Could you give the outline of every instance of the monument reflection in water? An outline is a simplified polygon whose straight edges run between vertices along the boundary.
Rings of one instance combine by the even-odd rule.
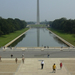
[[[67,47],[67,45],[65,44],[54,35],[51,33],[45,28],[31,28],[30,30],[25,33],[25,35],[24,35],[17,40],[9,46],[16,47],[40,47],[44,46],[55,47],[59,47],[64,46],[62,47]]]

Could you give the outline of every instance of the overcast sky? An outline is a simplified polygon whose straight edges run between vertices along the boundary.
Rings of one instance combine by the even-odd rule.
[[[0,0],[0,16],[4,18],[14,18],[12,19],[17,18],[18,18],[22,20],[29,21],[36,21],[37,15],[37,0]],[[39,5],[40,9],[40,21],[45,21],[43,20],[52,21],[54,20],[57,19],[64,17],[68,19],[75,19],[75,0],[39,0],[40,7]]]

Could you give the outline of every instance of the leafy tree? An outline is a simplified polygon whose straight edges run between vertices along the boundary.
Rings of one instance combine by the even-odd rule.
[[[67,33],[75,33],[75,20],[70,19],[68,20],[65,18],[60,18],[62,19],[57,19],[52,22],[51,27],[57,30],[60,30]],[[50,22],[49,23],[50,25]]]
[[[26,27],[27,23],[24,21],[17,19],[7,18],[9,19],[3,19],[1,16],[0,18],[0,35],[3,35],[8,34],[15,31],[20,30]]]

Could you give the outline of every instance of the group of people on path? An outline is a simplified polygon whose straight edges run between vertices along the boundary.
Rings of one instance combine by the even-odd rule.
[[[15,61],[17,65],[18,59],[19,58],[15,58]],[[25,58],[23,56],[22,61],[23,64],[25,59]]]
[[[56,71],[56,67],[55,62],[52,67],[53,69],[54,74]],[[42,59],[41,65],[41,69],[43,69],[44,63],[44,61]],[[60,69],[62,69],[62,61],[60,64]]]
[[[22,54],[22,63],[24,63],[25,57],[24,59],[24,54]],[[17,63],[18,59],[19,58],[15,58],[15,62]]]
[[[24,64],[25,57],[24,59],[24,54],[22,54],[22,61]],[[18,58],[15,58],[15,62],[17,63],[18,62]],[[11,54],[11,58],[13,58],[13,54]],[[1,60],[1,55],[0,57],[0,62]]]
[[[56,71],[56,67],[55,62],[52,67],[53,69],[54,74]],[[42,60],[41,63],[41,69],[43,69],[44,64],[44,60]],[[22,54],[22,63],[24,63],[25,57],[24,59],[24,54]],[[15,61],[17,65],[18,59],[19,58],[15,58]],[[62,61],[60,64],[60,69],[62,69]],[[11,59],[13,57],[12,53],[11,55]],[[1,55],[0,57],[0,62],[1,60]],[[49,53],[48,56],[49,58]]]

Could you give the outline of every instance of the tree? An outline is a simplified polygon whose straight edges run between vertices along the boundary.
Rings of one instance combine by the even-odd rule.
[[[26,27],[27,23],[24,21],[17,19],[7,18],[9,19],[3,19],[1,16],[0,18],[0,35],[3,35],[8,34],[15,31],[20,30]]]

